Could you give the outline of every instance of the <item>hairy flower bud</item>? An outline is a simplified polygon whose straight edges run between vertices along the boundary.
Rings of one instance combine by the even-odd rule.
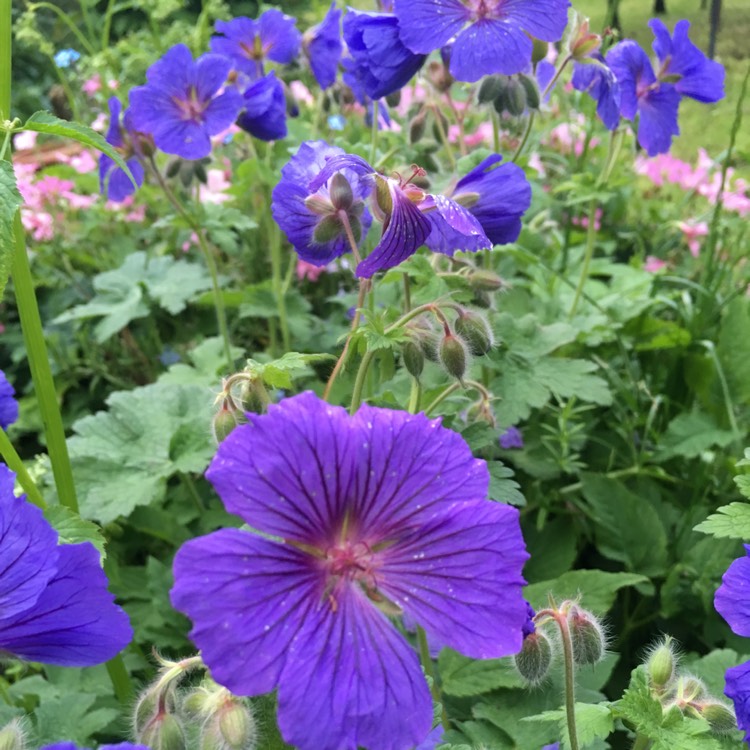
[[[448,374],[457,379],[462,380],[468,369],[468,354],[466,345],[462,339],[454,335],[448,330],[440,343],[438,355],[440,363]]]
[[[510,115],[519,117],[523,114],[527,107],[527,102],[526,89],[519,79],[517,78],[511,80],[504,98],[504,108]]]
[[[552,643],[542,630],[538,629],[525,637],[521,651],[513,657],[516,668],[521,676],[530,684],[535,685],[544,680],[549,671],[553,655]]]
[[[703,698],[707,695],[707,691],[703,682],[698,678],[691,675],[683,675],[678,679],[675,694],[676,699],[678,704],[681,705],[694,702]]]
[[[353,192],[350,183],[342,173],[338,172],[331,177],[329,192],[331,203],[336,210],[343,210],[348,212],[352,207],[354,200]]]
[[[427,112],[424,108],[415,115],[409,124],[409,141],[413,144],[419,142],[423,137],[426,130]]]
[[[152,720],[136,737],[137,741],[148,746],[152,750],[186,750],[186,739],[182,723],[172,714],[163,712],[156,715]]]
[[[425,356],[420,346],[410,339],[402,347],[402,360],[407,371],[415,378],[419,378],[423,371],[425,360]]]
[[[239,413],[230,396],[223,398],[220,408],[213,417],[212,430],[214,438],[219,445],[234,429],[238,424]]]
[[[261,414],[266,412],[268,406],[271,400],[265,385],[259,377],[256,377],[251,379],[243,381],[240,393],[240,398],[244,411]]]
[[[507,77],[496,75],[491,75],[484,78],[481,84],[477,95],[478,103],[485,104],[492,102],[497,98],[502,95],[507,87]]]
[[[518,79],[525,93],[527,108],[535,110],[539,108],[541,102],[539,90],[535,78],[521,74]]]
[[[674,679],[677,660],[672,645],[672,639],[668,637],[651,651],[646,662],[647,671],[651,685],[656,689],[660,691],[666,688]]]
[[[590,665],[595,664],[603,658],[605,647],[605,638],[603,630],[598,620],[589,612],[573,606],[570,610],[568,619],[574,660],[578,665]]]
[[[504,288],[505,284],[500,276],[491,271],[482,269],[475,269],[467,277],[470,285],[474,290],[481,291],[497,291]]]
[[[713,732],[719,734],[727,734],[737,729],[737,723],[736,718],[731,708],[721,703],[715,702],[707,702],[697,705],[700,716],[708,722]]]
[[[23,729],[22,723],[20,719],[14,719],[0,731],[0,750],[25,750],[26,746],[26,734]]]
[[[470,353],[479,356],[486,355],[492,348],[494,342],[492,332],[487,321],[482,315],[466,310],[462,310],[455,322],[455,332],[467,343]]]

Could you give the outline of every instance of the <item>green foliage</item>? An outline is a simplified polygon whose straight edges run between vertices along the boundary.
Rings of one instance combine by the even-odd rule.
[[[575,703],[576,724],[578,739],[581,747],[590,747],[592,743],[599,739],[605,739],[614,729],[614,717],[609,703],[592,704],[584,703]],[[567,750],[571,749],[568,732],[567,713],[563,708],[552,711],[546,711],[537,716],[529,717],[527,721],[538,721],[556,723],[561,741],[561,747]]]
[[[246,371],[255,377],[260,379],[271,388],[292,388],[292,379],[298,377],[310,374],[310,364],[332,360],[332,356],[323,354],[317,355],[307,355],[294,352],[287,352],[280,359],[265,363],[259,363],[252,359],[247,361]]]
[[[16,180],[12,165],[10,162],[0,160],[0,296],[1,298],[10,272],[13,250],[15,243],[13,234],[14,220],[19,208],[23,201],[16,185]]]

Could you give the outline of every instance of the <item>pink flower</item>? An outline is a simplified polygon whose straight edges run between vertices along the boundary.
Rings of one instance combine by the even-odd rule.
[[[701,244],[699,237],[707,236],[709,231],[707,222],[699,222],[695,223],[689,222],[678,222],[678,226],[683,233],[688,245],[691,254],[694,258],[698,258]]]
[[[660,271],[667,266],[666,262],[653,256],[649,255],[646,259],[644,266],[644,270],[651,273],[655,273]]]
[[[108,123],[108,115],[106,115],[102,112],[100,112],[92,123],[91,126],[92,129],[99,132],[103,132],[106,128]]]
[[[83,150],[80,153],[67,158],[67,161],[78,173],[83,174],[91,172],[98,168],[98,163],[89,150]]]
[[[306,279],[312,282],[316,282],[320,276],[322,274],[327,272],[327,266],[316,266],[303,260],[298,260],[296,267],[296,274],[299,281]]]
[[[13,135],[13,145],[16,150],[29,150],[35,147],[38,134],[33,131],[24,131]]]
[[[298,80],[294,80],[289,85],[291,93],[296,101],[311,106],[315,103],[315,98],[305,84]]]
[[[47,212],[22,208],[21,215],[22,222],[26,230],[31,233],[34,240],[39,241],[48,241],[52,239],[54,235],[53,227],[54,223],[53,217]]]
[[[537,172],[538,176],[544,178],[547,173],[541,158],[540,154],[537,152],[533,152],[529,157],[528,162],[528,166],[533,169]]]
[[[231,196],[225,192],[231,185],[227,178],[224,170],[218,169],[209,169],[207,172],[207,181],[206,185],[200,185],[198,192],[200,202],[219,204],[231,199]]]
[[[571,223],[576,226],[579,226],[587,230],[589,226],[589,217],[585,215],[580,217],[575,216],[571,219]],[[597,232],[601,229],[601,221],[603,214],[602,208],[597,208],[595,212],[595,218],[594,227]]]
[[[96,72],[93,76],[86,80],[82,86],[82,90],[89,96],[92,96],[96,93],[101,90],[101,76]]]
[[[131,223],[139,223],[143,222],[145,218],[146,206],[144,205],[140,205],[133,210],[127,213],[123,217],[124,221]]]

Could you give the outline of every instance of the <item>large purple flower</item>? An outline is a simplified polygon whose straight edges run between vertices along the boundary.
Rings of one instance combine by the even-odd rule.
[[[724,97],[724,85],[725,71],[723,66],[719,63],[708,59],[704,53],[692,43],[688,37],[690,22],[686,20],[678,21],[675,27],[674,36],[670,37],[670,32],[660,19],[652,19],[649,24],[655,36],[653,49],[661,65],[658,78],[673,80],[675,88],[680,95],[690,97],[704,103],[715,103]]]
[[[237,120],[237,125],[258,139],[266,141],[279,140],[287,136],[286,113],[286,100],[283,85],[273,71],[267,75],[250,84],[244,93],[244,110]]]
[[[723,576],[721,585],[716,592],[714,602],[715,608],[727,622],[735,634],[750,638],[750,545],[745,545],[746,555],[734,561]],[[750,661],[727,670],[725,693],[734,703],[739,728],[745,732],[745,740],[750,742]]]
[[[322,89],[327,89],[335,83],[343,49],[341,37],[341,11],[332,3],[325,17],[321,23],[305,32],[302,41],[302,46],[316,80]]]
[[[14,495],[14,476],[4,464],[0,467],[0,653],[31,661],[67,666],[91,666],[109,660],[125,647],[133,636],[126,614],[113,603],[113,597],[107,590],[107,579],[100,566],[99,555],[91,544],[59,545],[57,535],[44,518],[40,510]]]
[[[399,174],[389,177],[380,174],[361,157],[345,154],[328,160],[325,166],[309,186],[313,191],[339,171],[346,168],[372,181],[378,218],[383,221],[383,231],[380,241],[368,257],[357,266],[356,272],[359,277],[369,278],[377,272],[396,266],[416,252],[422,244],[434,251],[451,255],[457,251],[474,251],[491,248],[492,244],[478,220],[471,212],[449,197],[427,193],[411,181],[418,175],[424,175],[424,170],[414,166],[413,174],[406,179]]]
[[[667,152],[671,145],[672,137],[679,134],[678,117],[680,94],[672,84],[658,80],[648,57],[644,50],[634,41],[627,40],[619,43],[607,53],[606,62],[615,75],[621,91],[620,114],[627,119],[633,120],[639,114],[638,139],[650,157]]]
[[[500,164],[502,156],[494,154],[484,160],[457,183],[452,195],[453,200],[466,207],[479,222],[486,235],[493,245],[509,244],[517,240],[521,230],[521,217],[530,207],[532,195],[531,188],[523,170],[513,163]]]
[[[263,61],[267,59],[282,64],[288,64],[296,57],[299,51],[301,35],[296,26],[296,19],[276,9],[268,9],[256,21],[246,17],[236,18],[230,21],[217,21],[215,25],[216,31],[223,36],[213,36],[210,42],[211,52],[230,58],[237,69],[253,78],[261,77],[264,73]]]
[[[354,417],[308,393],[288,399],[235,430],[220,446],[207,474],[229,511],[237,514],[264,536],[230,528],[187,542],[175,556],[172,603],[194,621],[191,634],[215,680],[238,695],[257,695],[278,688],[279,724],[285,740],[303,750],[355,750],[360,746],[382,750],[408,750],[426,739],[432,724],[432,702],[416,654],[388,618],[402,612],[420,623],[430,635],[473,658],[499,657],[519,651],[526,614],[521,569],[527,557],[515,508],[486,501],[489,477],[485,463],[474,458],[462,437],[423,416],[363,406]]]
[[[450,63],[450,72],[457,80],[473,82],[484,76],[498,73],[509,75],[522,72],[530,65],[533,45],[529,35],[550,42],[559,40],[566,26],[569,0],[396,0],[394,12],[399,21],[403,43],[415,53],[428,53],[445,45],[455,36]]]
[[[350,9],[344,19],[343,30],[349,53],[356,67],[356,73],[369,97],[376,100],[399,90],[406,85],[422,66],[426,56],[421,54],[414,54],[401,42],[398,19],[390,14],[360,12]]]
[[[107,142],[120,151],[137,185],[142,185],[144,178],[144,170],[137,153],[138,135],[132,126],[130,114],[127,110],[121,122],[121,104],[117,97],[111,97],[108,102],[110,117],[110,122],[106,137]],[[108,155],[101,153],[100,158],[99,172],[100,182],[100,192],[110,200],[116,202],[120,202],[136,191],[136,187],[126,173]]]
[[[575,89],[589,94],[597,103],[597,113],[607,129],[614,130],[618,127],[620,120],[620,112],[621,98],[620,87],[613,72],[607,67],[603,57],[597,53],[591,57],[597,62],[579,62],[575,64],[572,80],[572,84]]]
[[[19,412],[18,402],[15,399],[15,391],[12,385],[7,379],[3,371],[0,369],[0,428],[6,430],[17,420]]]
[[[281,170],[282,178],[272,193],[272,215],[301,258],[314,265],[323,266],[351,249],[346,234],[345,221],[349,224],[356,242],[360,241],[367,233],[373,219],[365,207],[364,201],[372,191],[371,182],[348,169],[343,169],[311,192],[308,186],[319,174],[330,158],[344,155],[344,150],[329,145],[323,141],[308,141],[301,144],[299,150]]]
[[[194,61],[189,49],[183,43],[174,46],[147,70],[147,85],[133,88],[130,93],[130,122],[135,130],[152,135],[157,147],[165,152],[194,160],[207,156],[211,150],[210,136],[218,134],[233,124],[242,106],[242,98],[237,90],[229,86],[220,93],[232,66],[227,58],[214,54],[206,54]]]

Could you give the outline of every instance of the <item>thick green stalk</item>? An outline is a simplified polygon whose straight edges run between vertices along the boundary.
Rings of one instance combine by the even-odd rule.
[[[575,669],[570,631],[566,614],[559,613],[554,617],[560,630],[563,649],[565,681],[565,702],[569,741],[571,750],[579,750],[579,745],[576,726],[575,703]]]
[[[291,341],[288,320],[282,273],[282,253],[280,231],[275,221],[271,219],[269,223],[272,275],[272,284],[278,311],[283,350],[282,354],[291,351]]]
[[[363,357],[358,370],[355,382],[350,408],[350,414],[354,414],[358,409],[362,402],[362,395],[368,371],[374,355],[373,351],[368,350]]]
[[[32,479],[28,473],[22,460],[15,449],[4,430],[0,430],[0,455],[7,465],[9,469],[15,473],[21,486],[26,493],[30,502],[42,509],[46,508],[46,504],[40,492]]]

